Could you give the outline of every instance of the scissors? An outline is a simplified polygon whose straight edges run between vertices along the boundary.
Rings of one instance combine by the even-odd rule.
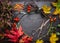
[[[33,33],[32,32],[33,37],[37,32],[38,34],[38,38],[39,37],[41,33],[44,26],[46,26],[46,24],[51,20],[49,19],[44,22],[44,20],[41,25],[38,29],[32,31]],[[40,33],[38,33],[38,32],[39,32]]]

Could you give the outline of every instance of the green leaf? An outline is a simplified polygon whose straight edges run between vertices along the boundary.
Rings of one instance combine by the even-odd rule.
[[[60,24],[59,24],[56,26],[60,28]]]
[[[60,32],[56,32],[57,35],[60,35]]]
[[[57,28],[53,27],[51,27],[52,30],[53,28],[53,30]]]
[[[59,10],[60,8],[60,0],[58,0],[56,8],[57,7]]]

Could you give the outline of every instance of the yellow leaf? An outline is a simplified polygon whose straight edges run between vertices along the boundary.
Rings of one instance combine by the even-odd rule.
[[[45,41],[41,40],[37,40],[36,43],[43,43]]]
[[[53,13],[53,15],[58,15],[59,14],[60,16],[60,9],[57,9],[57,7]]]
[[[52,33],[50,37],[50,42],[52,43],[56,43],[56,42],[58,39],[57,35],[54,33]]]
[[[43,5],[42,8],[44,13],[47,14],[52,13],[50,11],[51,9],[52,8],[46,5]]]
[[[51,4],[56,7],[57,5],[57,3],[53,2]]]
[[[53,15],[58,15],[58,10],[56,9],[53,13]]]

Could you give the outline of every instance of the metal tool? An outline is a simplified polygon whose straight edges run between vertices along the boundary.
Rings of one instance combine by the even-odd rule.
[[[44,20],[41,25],[37,30],[32,30],[35,31],[31,34],[34,36],[39,30],[38,37],[39,37],[41,33],[44,26],[46,26],[46,25],[49,21],[51,19],[48,19],[48,20],[44,22]]]

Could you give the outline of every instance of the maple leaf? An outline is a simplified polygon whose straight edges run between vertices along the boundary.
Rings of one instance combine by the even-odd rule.
[[[13,29],[10,31],[7,30],[5,36],[10,39],[7,41],[17,42],[18,38],[24,34],[24,32],[22,30],[22,26],[20,26],[18,31],[15,26],[15,28],[11,28]],[[8,33],[7,34],[7,32],[8,32]]]

